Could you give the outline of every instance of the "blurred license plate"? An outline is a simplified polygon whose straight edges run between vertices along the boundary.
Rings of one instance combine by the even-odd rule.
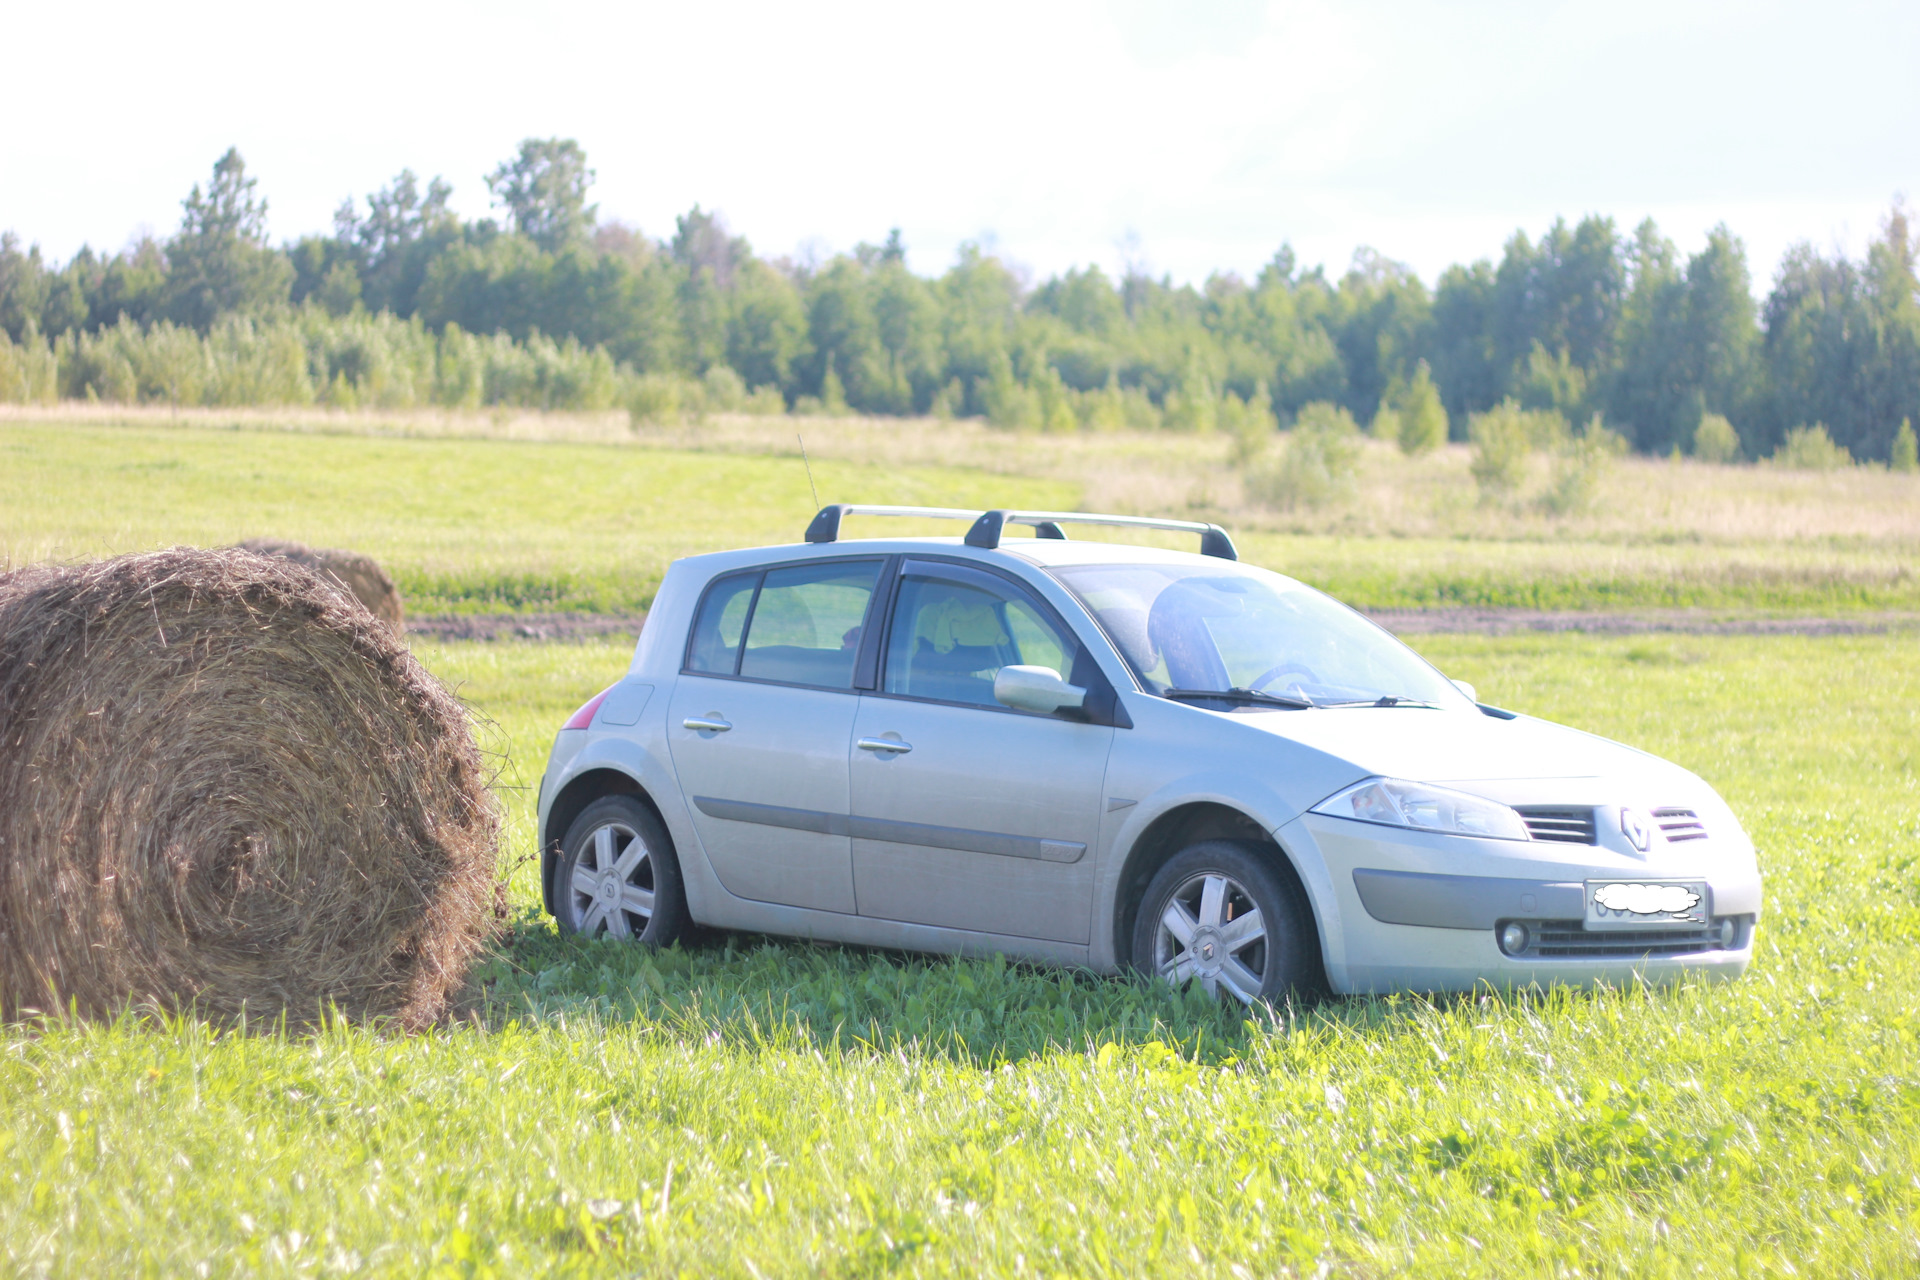
[[[1710,908],[1708,885],[1704,881],[1621,880],[1586,882],[1586,928],[1590,930],[1674,929],[1703,928],[1708,924]]]

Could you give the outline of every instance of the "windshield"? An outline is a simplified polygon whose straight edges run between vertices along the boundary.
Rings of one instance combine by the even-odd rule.
[[[1092,611],[1147,690],[1157,694],[1187,691],[1251,691],[1326,706],[1400,701],[1461,708],[1471,705],[1450,681],[1383,629],[1319,592],[1272,572],[1224,561],[1217,565],[1099,565],[1061,568],[1053,571]]]

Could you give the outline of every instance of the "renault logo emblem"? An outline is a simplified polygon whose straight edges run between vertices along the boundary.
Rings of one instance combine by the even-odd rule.
[[[1644,853],[1649,849],[1651,842],[1651,823],[1646,814],[1635,808],[1622,808],[1620,815],[1621,832],[1635,849]]]

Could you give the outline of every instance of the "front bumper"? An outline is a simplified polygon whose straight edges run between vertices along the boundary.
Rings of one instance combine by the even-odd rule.
[[[1711,849],[1694,846],[1639,858],[1598,846],[1467,839],[1308,814],[1277,833],[1299,857],[1309,843],[1327,872],[1320,891],[1331,896],[1335,922],[1328,928],[1326,903],[1321,910],[1329,981],[1336,991],[1353,994],[1401,991],[1466,991],[1484,987],[1592,986],[1741,975],[1750,962],[1760,906],[1760,880],[1745,836],[1725,832]],[[1706,880],[1709,919],[1701,929],[1608,933],[1585,930],[1585,883],[1589,880]],[[1525,925],[1525,943],[1511,954],[1501,946],[1501,929],[1512,921]]]

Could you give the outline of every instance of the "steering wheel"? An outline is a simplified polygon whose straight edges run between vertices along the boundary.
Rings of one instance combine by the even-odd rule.
[[[1304,675],[1310,682],[1319,683],[1320,679],[1315,672],[1303,664],[1296,662],[1285,662],[1267,670],[1250,683],[1247,687],[1256,692],[1261,692],[1269,682],[1283,675],[1294,673]]]

